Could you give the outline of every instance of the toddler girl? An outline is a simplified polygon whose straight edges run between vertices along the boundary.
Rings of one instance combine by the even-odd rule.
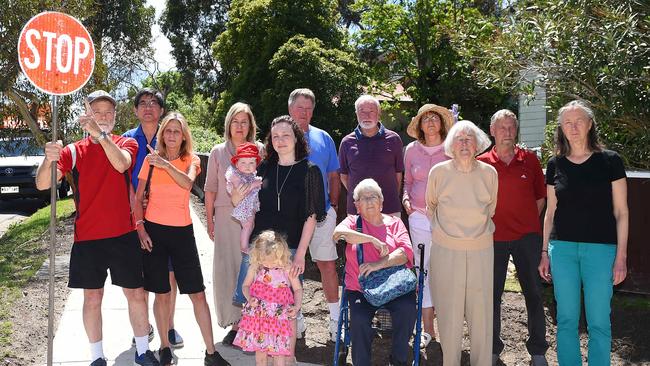
[[[292,335],[292,323],[300,309],[302,300],[302,287],[297,276],[291,277],[289,273],[291,266],[291,254],[286,241],[281,235],[273,231],[268,230],[263,232],[254,240],[250,253],[250,267],[243,284],[243,292],[247,302],[243,308],[238,332],[233,344],[249,352],[256,351],[256,366],[267,366],[267,355],[272,356],[274,366],[285,366],[286,356],[290,355],[290,346]]]
[[[240,248],[243,253],[248,252],[248,246],[250,238],[254,225],[254,215],[260,209],[258,195],[262,182],[262,178],[256,176],[256,169],[261,159],[258,148],[255,144],[247,142],[239,145],[236,151],[236,155],[231,158],[232,165],[227,168],[225,175],[227,192],[231,194],[233,190],[243,184],[251,184],[251,190],[233,210],[232,216],[240,222],[242,226],[240,237]]]

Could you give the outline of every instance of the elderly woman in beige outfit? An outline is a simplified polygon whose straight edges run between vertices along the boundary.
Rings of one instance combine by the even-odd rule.
[[[257,127],[254,116],[249,105],[244,103],[235,103],[229,110],[225,119],[224,132],[225,142],[217,145],[211,151],[206,172],[205,195],[205,204],[208,234],[215,243],[213,265],[213,291],[218,325],[223,328],[233,326],[221,343],[231,345],[238,329],[238,323],[241,317],[241,308],[233,302],[232,296],[235,291],[242,255],[239,246],[241,226],[232,216],[233,207],[231,199],[226,190],[225,171],[231,164],[231,158],[235,155],[237,147],[246,142],[255,142]],[[256,143],[261,152],[263,148],[261,143]]]
[[[431,221],[432,239],[429,274],[431,293],[438,316],[438,327],[444,366],[460,366],[464,319],[468,324],[471,346],[470,360],[472,366],[490,366],[492,357],[492,335],[493,239],[494,225],[491,218],[495,212],[498,186],[497,172],[492,166],[478,161],[475,157],[490,146],[489,137],[470,121],[459,121],[450,130],[444,142],[445,154],[453,159],[434,165],[429,174],[426,192],[427,213]]]

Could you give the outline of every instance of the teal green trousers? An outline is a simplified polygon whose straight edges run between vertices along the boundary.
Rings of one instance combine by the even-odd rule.
[[[616,254],[616,245],[606,244],[560,241],[554,240],[549,243],[549,253],[555,298],[557,303],[557,353],[559,366],[578,366],[582,365],[578,327],[581,309],[581,288],[584,293],[585,311],[589,338],[588,345],[588,366],[603,366],[610,365],[611,340],[611,326],[610,317],[613,288],[613,265]]]

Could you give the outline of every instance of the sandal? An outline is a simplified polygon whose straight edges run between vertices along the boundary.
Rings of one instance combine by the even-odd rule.
[[[432,340],[433,338],[431,335],[426,332],[422,331],[421,336],[420,344],[420,348],[423,349],[427,348],[427,347]]]
[[[222,342],[223,345],[232,346],[234,340],[237,334],[237,331],[232,330],[231,329],[223,339]]]

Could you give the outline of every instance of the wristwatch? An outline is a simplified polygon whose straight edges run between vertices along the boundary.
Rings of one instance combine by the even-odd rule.
[[[108,137],[108,133],[104,132],[106,131],[101,131],[98,137],[97,138],[98,142],[100,140],[106,139]]]

